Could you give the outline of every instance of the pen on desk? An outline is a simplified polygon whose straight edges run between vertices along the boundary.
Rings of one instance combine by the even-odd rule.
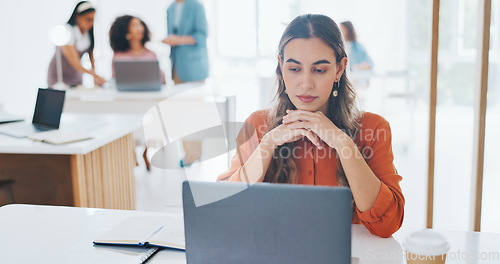
[[[159,248],[157,247],[153,247],[146,251],[145,255],[141,257],[140,262],[139,264],[142,264],[149,260],[158,250],[159,252]]]
[[[139,242],[139,245],[144,246],[147,241],[147,240],[160,231],[163,227],[163,225],[161,225],[145,237]]]

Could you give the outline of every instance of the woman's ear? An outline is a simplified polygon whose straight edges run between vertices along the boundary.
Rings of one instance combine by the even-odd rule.
[[[338,62],[338,67],[336,75],[336,80],[340,80],[340,79],[342,75],[345,71],[347,66],[347,57],[343,57],[339,63]]]
[[[282,69],[282,65],[281,54],[278,54],[277,57],[278,57],[278,61],[280,69]]]

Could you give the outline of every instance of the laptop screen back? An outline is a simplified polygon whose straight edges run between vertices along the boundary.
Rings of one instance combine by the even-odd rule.
[[[61,116],[63,109],[64,102],[65,96],[65,91],[56,90],[52,89],[43,89],[39,88],[35,106],[35,109],[32,122],[34,124],[48,126],[56,128],[59,128]]]
[[[248,187],[244,183],[210,182],[183,182],[183,201],[187,263],[192,264],[216,263],[220,264],[287,263],[324,263],[351,264],[351,253],[352,197],[350,190],[342,187],[314,187],[301,185],[279,184],[254,184]],[[209,200],[215,202],[205,203]],[[235,194],[225,198],[229,194]]]
[[[116,84],[119,91],[144,91],[161,90],[161,78],[159,64],[158,60],[116,60],[115,62],[114,60]]]

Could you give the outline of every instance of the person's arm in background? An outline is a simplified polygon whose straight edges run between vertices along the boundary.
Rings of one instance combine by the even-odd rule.
[[[81,73],[86,73],[92,75],[94,78],[94,82],[97,78],[97,80],[102,80],[104,84],[104,79],[96,74],[94,71],[94,69],[90,70],[87,69],[82,66],[78,52],[75,46],[73,45],[67,45],[62,47],[61,46],[61,50],[63,55],[66,59],[72,68]],[[93,67],[93,56],[89,54],[91,58],[91,62]]]
[[[204,9],[202,5],[196,5],[193,16],[195,20],[193,24],[194,28],[192,35],[181,35],[171,34],[161,42],[171,46],[188,45],[205,44],[206,42],[208,28],[207,23],[206,17]]]
[[[99,86],[103,85],[106,81],[105,79],[96,74],[95,73],[95,62],[93,54],[93,52],[92,50],[89,54],[90,62],[91,62],[92,72],[94,72],[93,76],[94,80],[94,84],[98,86]]]

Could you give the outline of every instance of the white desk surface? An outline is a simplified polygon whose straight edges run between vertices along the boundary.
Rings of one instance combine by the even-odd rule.
[[[51,206],[19,205],[7,205],[0,208],[0,262],[5,263],[131,263],[137,263],[137,259],[142,256],[144,249],[140,248],[125,248],[110,246],[93,246],[92,241],[99,236],[130,216],[159,216],[167,214],[181,214],[182,209],[173,207],[165,213],[67,207]],[[359,264],[372,263],[404,263],[400,243],[409,231],[414,230],[400,231],[392,238],[380,238],[370,234],[363,225],[353,225],[352,256],[359,258]],[[452,231],[441,231],[451,242],[451,252],[500,252],[500,234]],[[167,249],[154,256],[149,263],[185,263],[185,252]],[[490,261],[484,260],[477,261],[464,259],[460,260],[457,253],[454,261],[450,259],[446,263],[500,263],[500,259]]]
[[[192,82],[194,83],[185,83],[169,87],[163,86],[161,91],[139,92],[120,92],[115,89],[109,88],[94,88],[88,89],[84,88],[76,89],[71,89],[66,91],[66,101],[86,101],[95,102],[118,101],[161,101],[172,96],[177,95],[177,100],[183,99],[192,101],[195,100],[201,100],[206,101],[208,100],[218,102],[226,99],[225,97],[216,95],[211,85]]]
[[[68,155],[77,154],[85,154],[97,149],[142,127],[142,115],[122,114],[91,114],[63,113],[61,120],[60,130],[83,130],[93,135],[93,139],[58,145],[54,145],[35,141],[25,138],[16,138],[0,134],[0,153],[7,154],[64,154]]]

